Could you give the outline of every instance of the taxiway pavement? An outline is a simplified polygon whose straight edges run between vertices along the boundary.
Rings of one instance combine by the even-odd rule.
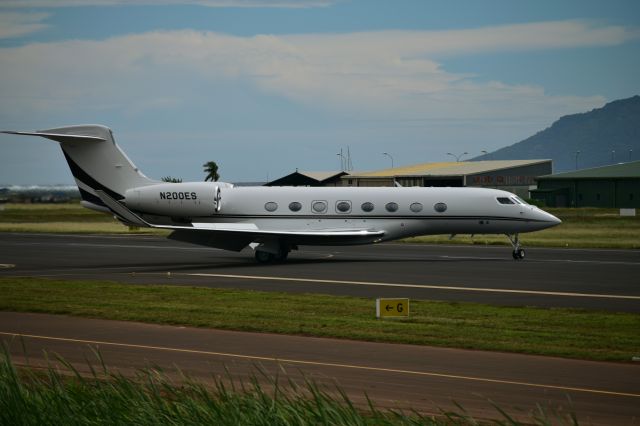
[[[103,279],[135,284],[162,284],[234,288],[303,293],[319,293],[368,297],[407,297],[417,299],[464,301],[518,306],[575,307],[616,311],[640,312],[640,250],[621,250],[528,248],[525,261],[513,261],[509,246],[476,246],[393,244],[351,247],[302,247],[300,251],[292,252],[286,264],[257,265],[250,250],[237,253],[184,244],[152,236],[115,236],[1,233],[0,238],[0,276],[36,276],[71,279]]]

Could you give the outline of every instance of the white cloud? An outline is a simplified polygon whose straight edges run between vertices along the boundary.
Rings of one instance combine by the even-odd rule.
[[[185,31],[157,32],[117,37],[101,41],[69,41],[37,44],[0,49],[0,60],[2,64],[0,118],[7,119],[38,112],[111,111],[131,115],[152,111],[188,108],[191,96],[201,96],[199,86],[227,81],[247,85],[260,92],[280,96],[311,107],[344,114],[352,118],[395,120],[492,120],[539,121],[599,106],[605,101],[600,97],[548,96],[541,87],[505,84],[500,82],[480,83],[466,75],[447,72],[437,59],[441,55],[461,55],[486,52],[616,45],[637,37],[637,30],[613,26],[595,26],[580,21],[565,21],[446,31],[389,31],[347,34],[239,37],[206,32]],[[220,102],[213,96],[208,101]]]
[[[45,13],[2,13],[0,16],[0,39],[14,38],[40,31],[48,27],[47,25],[42,23],[49,15]]]
[[[0,8],[29,8],[33,7],[44,8],[69,7],[106,6],[119,6],[142,5],[148,6],[171,5],[195,5],[207,7],[253,8],[295,8],[324,7],[329,5],[335,3],[335,0],[3,0],[0,3]]]
[[[616,45],[631,40],[640,38],[640,29],[617,26],[599,26],[583,20],[566,20],[496,26],[471,29],[432,31],[387,31],[355,33],[329,36],[307,35],[292,37],[292,41],[298,41],[326,53],[323,48],[337,48],[343,50],[365,49],[366,54],[373,54],[377,51],[399,51],[405,54],[424,55],[453,55],[502,51],[545,49],[554,49]]]

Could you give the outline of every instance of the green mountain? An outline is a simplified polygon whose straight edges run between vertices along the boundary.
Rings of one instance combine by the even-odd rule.
[[[578,169],[600,166],[640,159],[640,96],[636,96],[630,98],[611,102],[602,107],[585,113],[563,116],[548,128],[522,141],[483,156],[477,157],[472,160],[544,159],[552,159],[554,172],[576,170],[576,155]]]

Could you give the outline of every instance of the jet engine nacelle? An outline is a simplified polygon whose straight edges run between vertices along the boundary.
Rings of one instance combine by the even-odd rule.
[[[221,194],[220,185],[207,182],[191,182],[187,183],[165,183],[133,188],[126,191],[124,202],[129,209],[144,213],[177,217],[210,216],[220,211],[221,205]]]

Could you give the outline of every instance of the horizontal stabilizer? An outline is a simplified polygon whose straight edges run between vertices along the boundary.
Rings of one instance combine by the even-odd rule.
[[[105,141],[105,139],[95,136],[76,135],[68,134],[62,134],[43,132],[30,132],[8,131],[0,131],[0,133],[10,134],[17,135],[38,136],[53,140],[59,142],[72,142],[76,141],[83,142],[100,142]]]

